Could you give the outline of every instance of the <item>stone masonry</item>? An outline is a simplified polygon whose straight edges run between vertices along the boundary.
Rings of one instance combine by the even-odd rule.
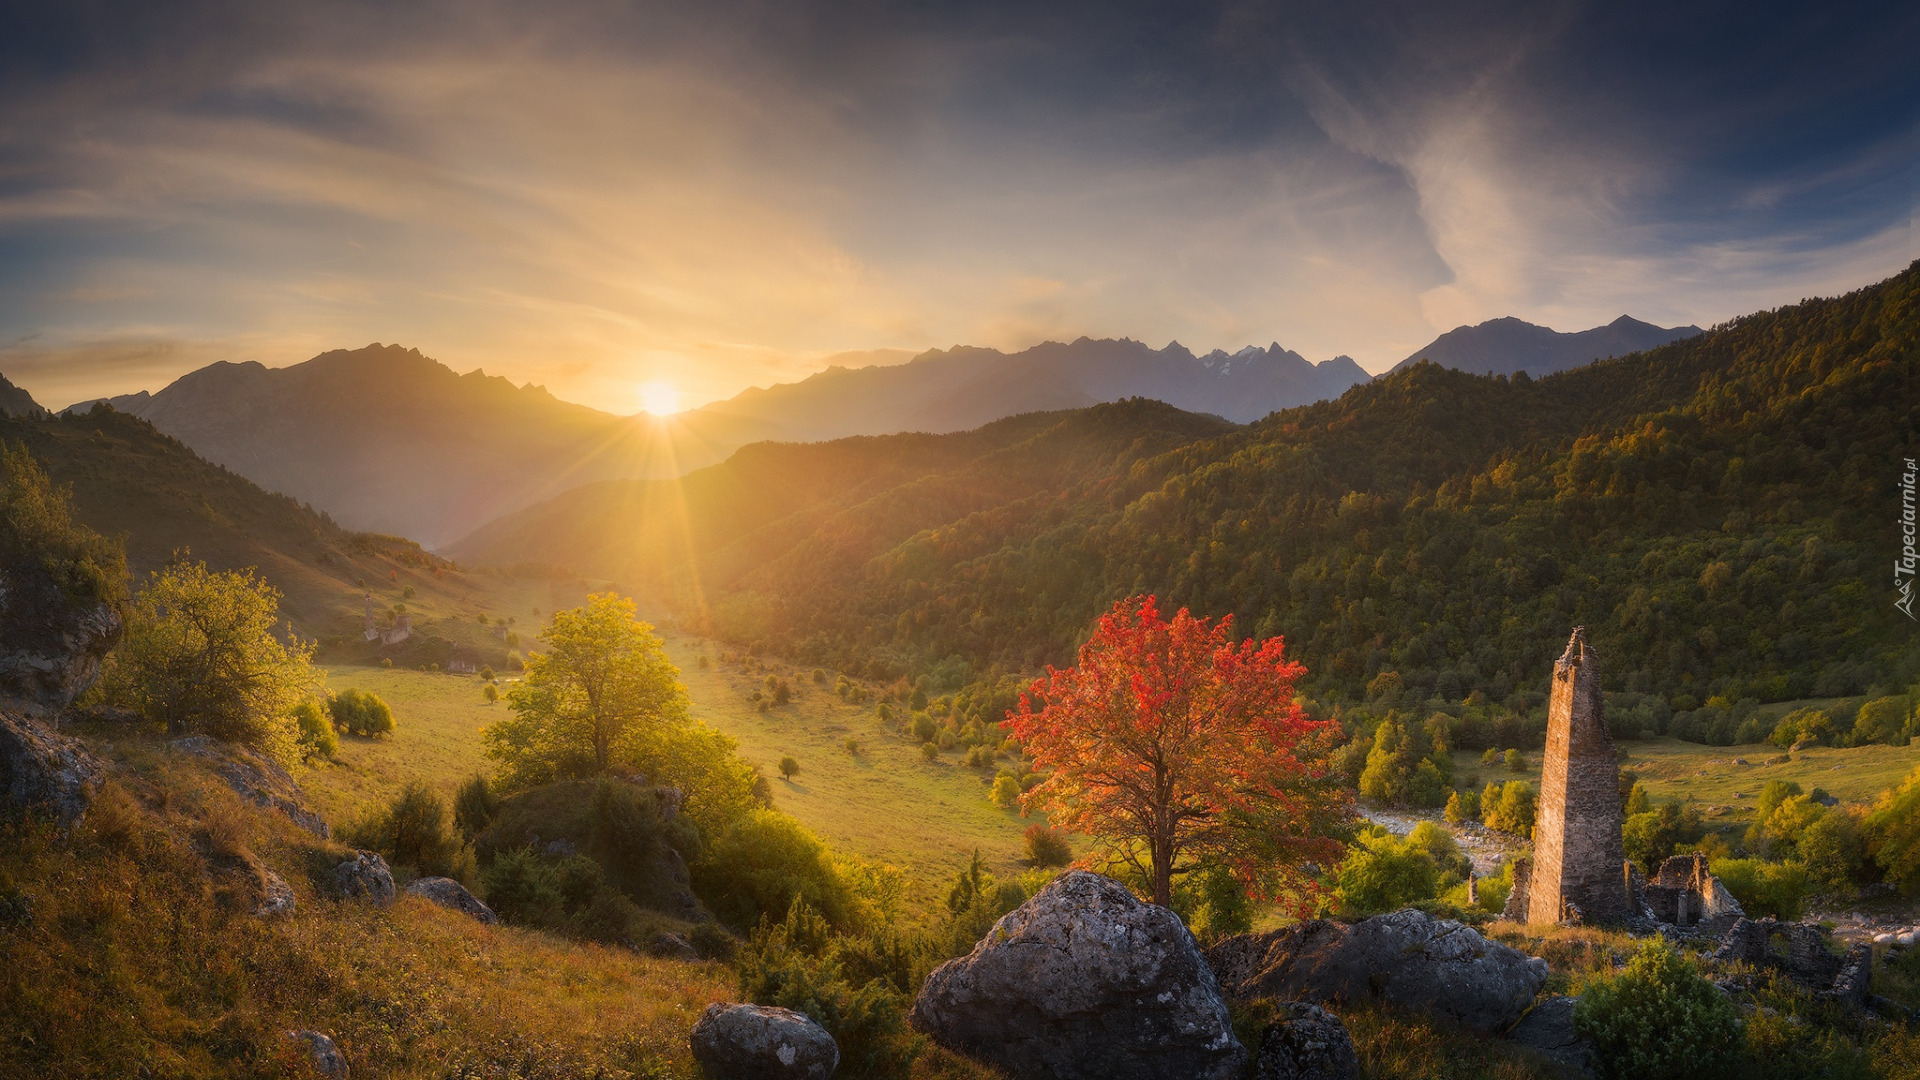
[[[1554,666],[1545,757],[1534,839],[1534,852],[1527,907],[1529,923],[1550,924],[1565,921],[1616,921],[1628,915],[1616,752],[1605,723],[1597,657],[1585,641],[1584,628],[1575,627],[1565,652]]]

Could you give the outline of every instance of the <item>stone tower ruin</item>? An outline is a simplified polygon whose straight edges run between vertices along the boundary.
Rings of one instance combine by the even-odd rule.
[[[1526,919],[1537,925],[1564,921],[1611,921],[1628,915],[1622,834],[1623,815],[1618,789],[1618,766],[1614,745],[1606,727],[1597,658],[1585,641],[1584,628],[1575,627],[1565,652],[1554,667],[1542,786],[1538,805]]]

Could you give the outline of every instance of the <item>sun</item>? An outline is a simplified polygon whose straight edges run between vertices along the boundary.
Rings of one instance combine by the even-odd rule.
[[[680,411],[680,392],[672,383],[662,380],[654,380],[639,384],[638,391],[643,410],[648,413],[657,416],[666,416]]]

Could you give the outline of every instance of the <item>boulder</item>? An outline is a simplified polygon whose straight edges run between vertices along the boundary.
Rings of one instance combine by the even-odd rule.
[[[708,1080],[828,1080],[839,1064],[839,1050],[831,1035],[806,1015],[788,1009],[747,1004],[714,1003],[707,1008],[693,1028],[690,1039],[692,1053]]]
[[[311,1066],[315,1072],[332,1080],[344,1080],[349,1074],[348,1062],[329,1036],[312,1030],[288,1032],[289,1041],[305,1044]]]
[[[1361,1075],[1359,1061],[1350,1036],[1339,1018],[1318,1005],[1296,1002],[1283,1006],[1284,1014],[1265,1030],[1255,1062],[1253,1080],[1359,1080]]]
[[[260,881],[262,897],[253,913],[256,917],[265,918],[292,914],[296,906],[296,896],[287,882],[277,872],[262,868]]]
[[[1247,1062],[1210,968],[1181,920],[1168,909],[1140,902],[1121,884],[1092,873],[1073,871],[1061,876],[1016,910],[1003,917],[968,956],[946,962],[926,979],[910,1013],[911,1024],[945,1047],[990,1061],[1018,1080],[1043,1077],[1052,1080],[1227,1080],[1238,1077]]]
[[[48,814],[65,829],[77,822],[89,807],[104,767],[75,739],[56,732],[23,714],[0,711],[0,796],[9,807]]]
[[[463,913],[484,924],[492,925],[498,922],[496,914],[484,903],[457,881],[444,877],[430,877],[414,881],[405,890],[410,894],[421,897],[437,905]]]
[[[286,770],[275,761],[246,747],[225,743],[204,734],[171,740],[169,746],[176,751],[213,761],[217,773],[235,793],[264,808],[277,811],[300,827],[322,839],[330,838],[330,828],[323,818],[306,804],[304,793]]]
[[[653,935],[646,946],[648,954],[657,958],[691,961],[697,961],[701,959],[699,952],[686,937],[679,934],[663,931]]]
[[[1543,998],[1506,1034],[1506,1038],[1566,1068],[1581,1073],[1591,1073],[1595,1061],[1593,1044],[1576,1032],[1573,1022],[1573,1013],[1579,998],[1560,995]]]
[[[1347,924],[1316,919],[1264,934],[1239,935],[1218,944],[1206,955],[1225,993],[1236,1001],[1266,997],[1330,1004],[1378,999],[1428,1013],[1477,1030],[1491,1032],[1508,1028],[1523,1015],[1547,980],[1547,962],[1487,939],[1471,927],[1449,920],[1438,920],[1412,908]]]
[[[53,576],[36,562],[0,565],[0,706],[39,717],[55,717],[98,680],[103,659],[123,634],[123,619],[113,604],[71,600]]]
[[[395,899],[395,884],[389,867],[378,853],[362,850],[354,857],[339,864],[335,872],[335,883],[343,897],[368,899],[377,905],[388,905]]]

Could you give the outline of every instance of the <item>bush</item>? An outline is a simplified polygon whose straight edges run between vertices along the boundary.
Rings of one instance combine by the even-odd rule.
[[[784,779],[789,780],[801,770],[798,761],[791,756],[783,756],[778,763],[778,767]]]
[[[372,737],[391,733],[396,725],[391,709],[376,693],[350,688],[334,696],[328,704],[335,725],[348,733],[363,737]]]
[[[1806,866],[1812,885],[1820,891],[1832,895],[1847,895],[1854,882],[1862,877],[1867,861],[1864,832],[1859,811],[1836,807],[1830,809],[1802,832],[1796,845],[1801,862]]]
[[[331,721],[317,701],[308,698],[295,709],[294,715],[298,728],[298,739],[302,754],[306,758],[332,758],[337,752],[339,744],[337,733]]]
[[[1481,764],[1485,766],[1491,766],[1500,762],[1502,758],[1501,751],[1492,747],[1488,747],[1483,753],[1481,759]]]
[[[1435,859],[1427,852],[1376,828],[1360,836],[1350,849],[1336,877],[1334,896],[1341,917],[1355,918],[1398,909],[1417,901],[1435,898],[1441,871]]]
[[[1803,864],[1796,862],[1766,862],[1759,859],[1714,859],[1710,868],[1751,918],[1772,917],[1786,921],[1799,920],[1813,881]]]
[[[1524,757],[1518,749],[1508,749],[1503,756],[1505,765],[1511,771],[1520,772],[1526,768]]]
[[[474,878],[473,852],[454,825],[446,800],[420,780],[409,782],[385,810],[348,828],[343,839],[351,845],[378,851],[394,864],[413,868],[422,876],[449,876],[470,884]]]
[[[1883,794],[1866,822],[1868,851],[1883,871],[1887,880],[1899,887],[1909,895],[1920,894],[1920,768],[1916,768],[1898,787]]]
[[[940,748],[937,743],[929,741],[922,744],[921,748],[921,753],[924,760],[928,762],[933,762],[938,760],[940,753]]]
[[[1024,836],[1028,858],[1036,867],[1062,867],[1070,864],[1072,860],[1071,847],[1064,830],[1042,824],[1034,824],[1025,830]]]
[[[458,789],[454,802],[454,816],[456,824],[466,836],[470,839],[492,824],[500,811],[500,801],[493,791],[487,777],[480,773],[476,773]]]
[[[883,978],[871,978],[857,987],[847,978],[843,956],[849,944],[830,935],[824,922],[796,902],[782,923],[769,922],[757,928],[737,958],[741,996],[749,1002],[786,1008],[805,1013],[833,1036],[841,1057],[836,1075],[851,1078],[905,1076],[921,1049],[922,1040],[906,1028],[907,996]]]
[[[996,777],[991,789],[990,798],[998,806],[1004,809],[1010,809],[1016,805],[1022,793],[1019,778],[1011,773],[1002,770]]]
[[[1537,806],[1536,795],[1528,783],[1515,780],[1503,784],[1488,784],[1481,794],[1482,819],[1487,827],[1522,837],[1531,837],[1534,826]]]
[[[746,812],[709,840],[701,857],[693,864],[693,884],[698,895],[723,922],[743,932],[790,908],[797,898],[836,926],[845,925],[852,915],[851,891],[833,865],[826,846],[795,820],[766,808]]]
[[[48,573],[70,603],[119,603],[127,596],[127,573],[122,545],[72,520],[70,491],[55,484],[23,445],[0,446],[0,554],[12,565],[37,565]]]
[[[1476,820],[1479,816],[1480,810],[1478,793],[1470,791],[1456,791],[1450,794],[1443,814],[1445,821],[1451,825],[1457,825],[1464,821]]]
[[[1741,1025],[1735,1005],[1688,962],[1658,938],[1646,940],[1621,975],[1589,985],[1574,1011],[1575,1029],[1594,1042],[1601,1072],[1606,1076],[1652,1080],[1695,1080],[1728,1074],[1736,1062]]]
[[[979,769],[993,768],[995,757],[992,747],[978,745],[971,748],[965,760],[965,764],[969,767]]]
[[[1903,696],[1876,698],[1861,705],[1856,715],[1850,741],[1854,745],[1881,743],[1892,745],[1905,745],[1912,733],[1912,726],[1909,719],[1911,707],[1910,700]]]

